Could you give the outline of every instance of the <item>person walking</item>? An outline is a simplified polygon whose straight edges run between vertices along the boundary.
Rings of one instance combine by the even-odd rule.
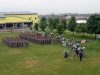
[[[51,38],[51,45],[54,45],[54,38]]]
[[[64,40],[64,44],[63,42],[64,46],[65,47],[66,47],[66,43],[67,43],[65,39]]]
[[[68,58],[68,56],[69,56],[67,51],[65,51],[65,53],[64,58]]]
[[[75,55],[75,50],[72,50],[72,60],[74,58],[76,54]]]
[[[83,50],[81,50],[80,52],[79,50],[79,56],[81,62],[82,60],[83,54]]]

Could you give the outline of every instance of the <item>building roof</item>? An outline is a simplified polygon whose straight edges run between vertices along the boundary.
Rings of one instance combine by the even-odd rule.
[[[37,13],[26,11],[22,11],[20,12],[0,12],[0,18],[5,18],[5,15],[15,15],[18,14],[16,15],[24,14],[22,15],[31,14],[39,14]]]
[[[41,17],[46,17],[46,19],[53,18],[52,15],[38,15],[39,19],[43,18]],[[65,19],[66,17],[66,15],[55,15],[54,18],[59,18],[59,20]]]
[[[62,15],[57,17],[61,20],[62,20],[66,18],[66,16]]]
[[[37,14],[37,13],[26,11],[23,11],[19,12],[0,12],[0,14],[5,14],[3,15],[9,14],[13,14],[11,15],[15,14],[13,15],[18,14]]]
[[[71,19],[71,16],[68,16],[64,19]]]
[[[81,18],[86,19],[90,17],[88,16],[83,16],[79,15],[74,17],[76,17],[76,19],[83,19]],[[64,19],[71,19],[71,16],[68,16]]]

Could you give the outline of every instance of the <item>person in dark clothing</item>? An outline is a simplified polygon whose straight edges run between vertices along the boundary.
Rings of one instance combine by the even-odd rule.
[[[64,58],[67,58],[68,57],[68,53],[66,51],[65,54]]]
[[[83,54],[83,50],[82,49],[79,53],[79,56],[81,62],[82,60]]]
[[[79,50],[77,48],[76,50],[77,58],[79,54]]]

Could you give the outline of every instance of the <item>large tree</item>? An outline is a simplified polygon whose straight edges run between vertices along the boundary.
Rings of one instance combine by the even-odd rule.
[[[73,34],[74,36],[75,28],[76,24],[77,25],[75,16],[72,16],[69,22],[68,26],[68,30],[74,33]]]
[[[52,33],[53,27],[53,23],[54,19],[53,18],[49,18],[48,20],[48,24],[49,28],[51,31]]]
[[[83,37],[84,37],[84,33],[87,31],[87,27],[86,23],[79,23],[75,28],[76,33],[83,33]]]
[[[94,34],[95,34],[95,38],[96,38],[96,35],[99,34],[100,34],[100,15],[98,14],[92,14],[87,20],[87,33]]]
[[[57,32],[60,36],[64,31],[64,24],[62,23],[58,23],[57,26]]]
[[[42,31],[45,31],[46,25],[47,24],[43,21],[40,21],[40,22],[39,26]]]
[[[60,21],[64,24],[64,30],[68,29],[67,28],[66,20],[64,19]]]
[[[53,23],[53,28],[56,29],[57,25],[59,22],[59,18],[54,18]]]
[[[42,21],[46,22],[46,17],[42,17],[41,20]]]
[[[37,32],[38,30],[38,28],[39,24],[37,23],[35,23],[34,27]]]
[[[55,19],[52,21],[53,29],[56,29],[56,26],[57,24]]]
[[[59,19],[57,18],[49,18],[48,21],[49,27],[52,31],[52,29],[56,29],[58,22],[59,24]]]
[[[55,18],[57,16],[53,13],[50,14],[51,18]]]
[[[59,22],[59,18],[56,17],[55,20],[58,25]]]
[[[47,26],[47,24],[46,17],[42,17],[40,21],[39,27],[40,27],[42,31],[45,31],[45,29]]]

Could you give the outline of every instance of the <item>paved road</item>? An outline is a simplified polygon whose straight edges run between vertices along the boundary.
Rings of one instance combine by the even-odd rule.
[[[12,29],[13,32],[21,32],[26,31],[30,31],[30,29],[28,28],[22,28],[18,29]],[[0,29],[0,32],[10,32],[11,30],[10,29],[4,30],[6,29]]]

